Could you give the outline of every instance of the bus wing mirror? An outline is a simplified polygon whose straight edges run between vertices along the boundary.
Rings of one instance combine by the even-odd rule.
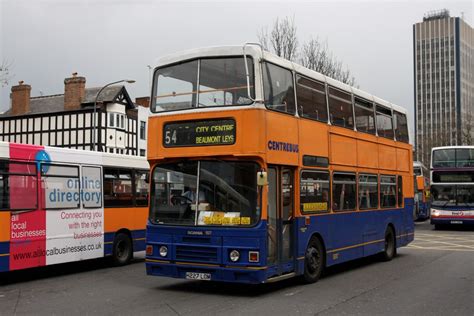
[[[145,175],[145,183],[149,184],[150,180],[150,174],[148,171]]]
[[[424,177],[422,176],[417,176],[416,179],[417,187],[418,191],[421,191],[425,189],[424,181]]]
[[[263,186],[268,185],[268,181],[267,172],[265,171],[258,171],[257,174],[257,185],[259,186]]]

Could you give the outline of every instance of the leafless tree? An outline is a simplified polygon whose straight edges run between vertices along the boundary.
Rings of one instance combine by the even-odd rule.
[[[283,19],[277,18],[270,33],[267,28],[262,28],[257,35],[259,41],[265,49],[272,52],[278,56],[285,58],[292,61],[301,63],[303,66],[350,85],[354,86],[356,83],[355,79],[347,68],[344,68],[343,64],[329,51],[327,41],[322,42],[317,38],[313,38],[301,45],[301,49],[299,49],[299,41],[297,35],[297,29],[293,18],[286,17]]]
[[[461,139],[462,145],[473,145],[474,143],[474,138],[473,140],[474,134],[473,126],[474,122],[474,119],[472,114],[472,110],[468,109],[468,111],[466,112],[462,121],[461,128]]]
[[[5,60],[3,60],[0,65],[0,86],[3,87],[7,86],[12,78],[13,76],[10,71],[13,64],[12,62]]]
[[[276,55],[292,61],[295,61],[297,57],[297,49],[298,45],[297,30],[296,26],[294,22],[294,18],[285,17],[284,19],[277,18],[270,33],[268,33],[268,28],[262,28],[257,35],[258,39],[264,48],[264,49],[273,51]]]

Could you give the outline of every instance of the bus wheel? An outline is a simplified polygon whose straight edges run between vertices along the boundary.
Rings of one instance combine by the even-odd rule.
[[[304,272],[303,279],[305,283],[313,283],[317,281],[320,277],[324,268],[325,262],[325,256],[324,252],[323,247],[320,240],[316,237],[312,237],[306,249],[304,267]]]
[[[393,258],[396,254],[396,245],[395,234],[393,228],[389,226],[386,230],[385,232],[384,245],[384,250],[381,254],[381,257],[380,255],[382,261],[389,261],[393,259]]]
[[[133,251],[132,242],[130,238],[127,234],[122,233],[118,233],[115,237],[113,247],[112,261],[115,266],[122,266],[128,264],[131,260],[133,256]]]

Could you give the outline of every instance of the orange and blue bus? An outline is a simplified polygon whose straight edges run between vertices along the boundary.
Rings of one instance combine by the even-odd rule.
[[[154,68],[151,108],[152,114],[149,118],[148,158],[151,167],[150,184],[150,209],[146,238],[146,270],[149,275],[191,279],[249,283],[271,282],[300,275],[307,282],[316,282],[325,267],[376,254],[388,261],[396,255],[397,248],[407,245],[414,238],[413,207],[414,198],[412,148],[409,142],[406,111],[400,107],[262,50],[258,45],[247,44],[243,46],[203,48],[176,54],[160,59]]]
[[[145,247],[145,228],[148,210],[148,189],[147,178],[149,167],[146,159],[137,157],[70,149],[0,142],[0,272],[9,271],[110,256],[116,265],[126,264],[132,259],[133,251],[143,251]]]
[[[414,186],[415,190],[414,199],[414,221],[422,221],[428,219],[430,216],[431,204],[429,184],[429,172],[427,168],[419,161],[415,161],[413,166],[414,176]]]
[[[474,225],[474,146],[449,146],[447,147],[438,147],[432,148],[431,159],[431,182],[432,202],[431,223],[437,229],[445,225]]]

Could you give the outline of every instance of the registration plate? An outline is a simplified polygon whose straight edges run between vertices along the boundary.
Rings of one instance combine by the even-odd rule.
[[[453,221],[455,220],[449,222],[452,224],[463,224],[463,222],[461,221]]]
[[[211,280],[211,274],[209,273],[200,273],[190,272],[186,272],[186,279],[201,280]]]

